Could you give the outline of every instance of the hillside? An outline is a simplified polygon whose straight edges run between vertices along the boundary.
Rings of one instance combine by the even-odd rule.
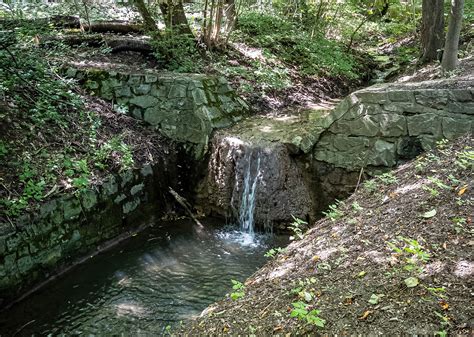
[[[309,333],[392,334],[406,333],[415,334],[468,334],[472,329],[472,277],[474,270],[472,247],[474,243],[472,222],[473,206],[473,136],[465,136],[450,144],[440,143],[437,150],[423,155],[391,172],[365,182],[349,199],[330,207],[325,218],[317,222],[310,230],[278,254],[275,249],[269,254],[277,256],[241,285],[237,284],[231,296],[205,310],[203,314],[180,332],[189,335],[210,335],[229,334],[234,335],[305,334]]]

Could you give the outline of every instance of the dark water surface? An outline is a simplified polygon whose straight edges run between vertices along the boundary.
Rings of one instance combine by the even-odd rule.
[[[111,250],[97,256],[74,269],[65,276],[18,304],[8,311],[0,313],[0,336],[59,335],[112,335],[163,334],[167,325],[176,326],[181,321],[186,321],[231,290],[231,279],[242,281],[263,265],[267,259],[263,255],[271,247],[285,245],[285,238],[266,235],[259,236],[254,240],[230,228],[216,227],[214,221],[203,230],[198,230],[193,223],[185,221],[156,225]]]

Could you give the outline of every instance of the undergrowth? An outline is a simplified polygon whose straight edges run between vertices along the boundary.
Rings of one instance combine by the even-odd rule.
[[[2,161],[0,184],[0,214],[13,219],[25,211],[34,209],[38,202],[63,190],[79,191],[90,185],[101,172],[108,172],[116,167],[118,170],[130,168],[134,165],[133,150],[124,140],[120,133],[112,137],[101,132],[102,121],[98,113],[89,109],[81,92],[74,89],[75,83],[62,77],[60,69],[62,64],[53,60],[70,52],[68,48],[61,44],[52,45],[47,49],[38,48],[34,40],[37,34],[47,35],[51,32],[48,26],[22,25],[18,27],[5,27],[0,37],[0,76],[3,80],[0,84],[0,157]]]

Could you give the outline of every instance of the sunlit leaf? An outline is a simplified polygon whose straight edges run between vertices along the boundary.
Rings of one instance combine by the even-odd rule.
[[[410,277],[406,279],[405,278],[404,282],[408,288],[412,288],[417,286],[419,284],[419,280],[417,278],[413,277]]]
[[[364,320],[365,319],[372,313],[374,312],[370,310],[366,310],[368,311],[365,311],[361,317],[359,317],[360,320]]]
[[[424,218],[430,218],[434,217],[437,213],[436,209],[432,209],[431,211],[426,212],[421,216]]]

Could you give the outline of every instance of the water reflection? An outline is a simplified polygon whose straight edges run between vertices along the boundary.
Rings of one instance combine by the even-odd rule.
[[[231,290],[231,279],[244,280],[267,260],[263,255],[272,245],[284,245],[284,239],[260,235],[248,237],[233,229],[209,226],[196,232],[192,223],[184,221],[164,228],[151,228],[112,250],[98,256],[73,270],[66,276],[6,312],[0,314],[0,336],[8,336],[17,333],[17,336],[72,334],[102,335],[161,334],[168,325],[175,325],[199,313],[210,304]]]

